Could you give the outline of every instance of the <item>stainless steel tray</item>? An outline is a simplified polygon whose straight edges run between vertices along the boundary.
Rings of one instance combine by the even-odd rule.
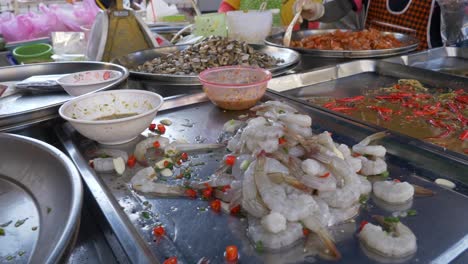
[[[463,48],[449,47],[441,47],[407,55],[403,55],[403,56],[385,59],[385,61],[431,70],[464,77],[468,78],[468,47]]]
[[[384,32],[384,34],[391,34],[404,43],[404,46],[398,48],[374,50],[359,50],[355,51],[349,50],[322,50],[289,47],[292,49],[307,54],[319,57],[344,58],[374,58],[392,56],[407,53],[416,49],[419,43],[418,39],[412,36],[399,33],[388,32]],[[291,39],[294,40],[299,40],[309,36],[330,33],[334,32],[337,29],[319,29],[315,30],[307,30],[293,31]],[[283,43],[284,32],[269,36],[265,39],[265,43],[268,45],[284,48]]]
[[[5,234],[0,237],[0,263],[58,263],[66,253],[67,247],[74,242],[78,229],[83,195],[81,181],[78,171],[68,157],[54,147],[41,141],[23,136],[7,134],[0,134],[0,160],[0,206],[2,210],[0,217],[0,224],[11,223],[3,227]]]
[[[73,97],[64,92],[32,95],[28,94],[14,94],[8,97],[0,98],[0,131],[6,131],[16,127],[31,123],[39,122],[53,118],[57,116],[57,111],[59,106]],[[111,83],[100,89],[98,91],[106,90],[119,87],[124,85],[129,75],[128,70],[122,66],[109,63],[95,62],[57,62],[55,63],[31,64],[27,65],[4,67],[0,67],[0,83],[5,82],[19,81],[35,75],[65,74],[70,73],[88,70],[94,70],[107,69],[121,71],[122,77],[116,81]]]
[[[435,88],[442,87],[468,90],[468,80],[465,78],[406,66],[383,61],[365,60],[351,62],[342,64],[332,67],[328,67],[313,71],[300,74],[295,74],[273,79],[269,83],[268,88],[281,92],[289,96],[301,99],[304,103],[309,104],[305,99],[318,96],[328,96],[336,98],[340,98],[361,95],[363,90],[374,89],[393,85],[400,79],[416,79],[427,86]],[[406,137],[415,147],[427,149],[453,159],[462,160],[468,165],[468,156],[461,153],[455,152],[433,144],[392,131],[393,133],[402,137]],[[386,130],[383,128],[336,112],[332,112],[336,115],[374,127],[380,130]],[[315,105],[314,106],[331,112],[332,111]]]
[[[142,64],[149,60],[180,50],[186,49],[190,45],[177,45],[175,46],[165,47],[135,52],[119,58],[113,59],[112,62],[124,66],[130,70],[130,76],[135,79],[149,80],[176,85],[200,85],[197,75],[192,76],[186,75],[160,74],[144,73],[133,70],[137,66]],[[269,69],[275,77],[276,76],[282,74],[294,67],[300,62],[300,55],[296,52],[290,49],[280,48],[262,45],[249,44],[257,50],[274,57],[283,59],[285,61],[275,67]]]
[[[132,169],[120,178],[113,174],[96,174],[87,164],[86,150],[96,147],[94,142],[83,138],[67,124],[57,128],[58,135],[66,150],[79,169],[83,178],[107,219],[126,254],[126,260],[135,263],[154,263],[161,262],[167,257],[176,255],[180,263],[196,263],[203,257],[209,258],[210,263],[224,263],[223,253],[227,245],[237,245],[240,251],[240,263],[294,263],[327,262],[315,256],[309,256],[305,261],[302,243],[292,248],[274,253],[257,253],[245,234],[245,221],[225,214],[216,214],[211,211],[201,211],[209,205],[206,201],[177,198],[145,197],[131,191],[128,187],[128,181],[137,169]],[[457,180],[465,180],[467,165],[448,162],[439,156],[415,148],[393,136],[388,136],[383,143],[389,151],[388,161],[391,175],[434,190],[438,194],[429,198],[415,198],[413,206],[418,212],[417,216],[403,219],[418,237],[418,253],[405,263],[417,262],[422,263],[446,263],[459,256],[462,262],[468,260],[466,255],[458,256],[467,249],[468,242],[466,218],[468,214],[468,198],[456,191],[468,193],[465,185]],[[168,117],[174,124],[168,128],[166,133],[174,138],[184,138],[191,142],[213,142],[217,140],[224,122],[244,112],[224,111],[205,101],[201,95],[199,104],[168,109],[159,113],[155,121]],[[327,130],[333,133],[335,139],[346,144],[353,144],[376,130],[312,107],[307,106],[284,96],[268,92],[264,99],[273,99],[286,100],[303,112],[312,115],[315,132]],[[332,228],[337,245],[343,256],[341,263],[376,263],[373,259],[368,258],[361,250],[355,236],[360,220],[369,219],[372,214],[388,214],[371,202],[370,210],[362,210],[361,214],[353,222]],[[218,165],[223,153],[215,153],[192,155],[191,162],[205,161],[206,165],[194,169],[199,178],[211,174]],[[457,182],[458,189],[454,191],[440,188],[430,181],[439,177],[447,177]],[[164,224],[168,237],[155,243],[150,230],[157,224]],[[118,147],[131,152],[136,142]],[[151,219],[142,219],[141,214],[142,210],[151,213]],[[169,102],[168,108],[180,105]]]

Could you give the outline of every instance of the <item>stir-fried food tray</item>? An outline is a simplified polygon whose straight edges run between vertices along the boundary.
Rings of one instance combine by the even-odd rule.
[[[389,62],[398,63],[405,65],[432,70],[468,78],[468,48],[446,47],[442,47],[440,48],[432,49],[413,54],[405,55],[398,57],[384,59]]]
[[[124,84],[128,76],[128,70],[121,66],[109,63],[95,62],[55,62],[57,63],[35,64],[6,67],[0,68],[0,131],[8,130],[14,127],[46,120],[57,117],[57,111],[61,104],[73,98],[62,89],[54,92],[42,93],[40,88],[34,94],[15,88],[15,84],[28,78],[33,76],[44,75],[62,75],[77,72],[95,70],[113,70],[121,72],[121,77],[98,90],[105,90],[118,87]],[[2,87],[6,88],[2,96]]]
[[[415,37],[405,34],[390,32],[373,32],[367,33],[370,31],[357,32],[346,30],[322,29],[316,30],[306,30],[294,31],[291,37],[292,43],[290,48],[302,53],[319,57],[344,58],[372,58],[393,56],[403,54],[415,50],[419,42]],[[283,41],[284,33],[277,33],[266,38],[265,43],[272,46],[283,47]],[[366,50],[362,47],[368,47]],[[308,45],[307,41],[311,41]],[[326,39],[319,39],[321,37]],[[382,45],[385,43],[389,45]]]
[[[344,263],[370,263],[390,261],[411,262],[450,261],[466,250],[466,200],[464,184],[456,180],[463,178],[466,165],[458,163],[450,163],[428,152],[413,148],[392,135],[374,134],[376,130],[333,115],[327,112],[269,92],[263,100],[276,100],[258,106],[252,111],[224,111],[207,102],[161,111],[150,127],[141,137],[125,145],[109,147],[99,145],[82,137],[67,124],[57,127],[59,138],[75,163],[113,230],[127,257],[131,262],[152,263],[177,257],[179,263],[223,263],[237,258],[240,263],[301,263],[313,261],[324,263],[330,258],[339,259]],[[379,200],[376,196],[389,200],[378,191],[380,184],[403,187],[422,195],[411,198],[412,192],[390,197],[403,204],[393,205]],[[351,168],[346,159],[372,161],[372,155],[386,166],[372,169],[372,173],[383,172],[377,176],[362,177],[357,174],[371,173]],[[451,179],[456,185],[454,190],[440,187],[433,182],[437,178]],[[378,181],[376,194],[369,193],[371,185],[368,180]],[[125,166],[112,166],[114,158],[127,160]],[[315,175],[316,182],[306,180],[300,171]],[[299,161],[299,167],[280,165],[288,160]],[[378,229],[378,220],[389,226],[388,233]],[[333,141],[353,146],[352,152],[343,145],[335,145]],[[383,257],[374,253],[381,251],[394,257]],[[326,171],[312,172],[314,164]],[[339,191],[334,196],[326,186]],[[371,241],[380,237],[382,241],[375,245]],[[240,126],[238,137],[230,138]],[[368,153],[374,149],[379,149],[380,153]],[[317,217],[309,219],[309,211]],[[326,219],[326,212],[335,215]],[[310,135],[311,121],[314,135]],[[277,100],[286,100],[287,106]],[[397,228],[402,234],[394,233]],[[335,187],[333,179],[339,182]]]
[[[351,119],[381,129],[388,129],[395,133],[412,137],[417,141],[413,143],[456,158],[466,159],[468,145],[467,118],[467,82],[465,78],[385,62],[369,61],[357,61],[302,74],[288,76],[273,80],[269,84],[269,88],[283,91],[287,94]]]
[[[141,79],[147,79],[168,84],[189,85],[200,85],[198,78],[198,73],[208,68],[221,66],[240,65],[256,66],[270,70],[274,76],[279,75],[289,70],[298,64],[300,60],[300,55],[293,50],[262,45],[252,44],[236,41],[230,41],[227,39],[219,37],[212,37],[193,45],[180,45],[168,47],[164,47],[132,53],[122,57],[114,59],[113,62],[121,65],[129,69],[132,78]]]

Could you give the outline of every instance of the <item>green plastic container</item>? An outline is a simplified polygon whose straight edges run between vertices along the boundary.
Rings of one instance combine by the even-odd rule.
[[[22,46],[18,47],[13,50],[13,55],[17,62],[26,64],[33,63],[45,62],[49,62],[53,61],[51,57],[53,53],[52,52],[52,46],[48,44],[42,43],[37,43],[39,44],[34,44]]]

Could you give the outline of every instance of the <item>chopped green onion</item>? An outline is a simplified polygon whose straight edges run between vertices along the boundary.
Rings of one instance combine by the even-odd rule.
[[[244,160],[241,164],[240,166],[241,170],[246,171],[249,166],[251,162],[252,161],[246,160]]]
[[[390,172],[386,171],[380,174],[377,175],[384,178],[388,178],[389,177],[389,173]]]
[[[26,219],[19,220],[16,222],[14,226],[17,227],[18,227],[24,224],[25,222],[28,218],[24,218]]]
[[[264,246],[262,241],[260,240],[258,241],[257,241],[255,245],[255,249],[258,253],[262,253],[264,250]]]
[[[359,203],[364,205],[368,201],[369,197],[366,195],[361,195],[359,199]]]
[[[0,236],[5,236],[5,232],[3,228],[0,228]]]
[[[52,210],[52,208],[48,207],[47,208],[47,214],[49,214]]]
[[[10,225],[13,221],[11,220],[5,223],[0,225],[0,227],[6,227]]]
[[[148,201],[144,201],[143,204],[145,206],[146,206],[150,203]]]
[[[164,119],[159,122],[162,124],[168,126],[172,125],[172,121],[168,119]]]
[[[150,219],[151,217],[150,213],[149,212],[143,211],[142,213],[141,211],[141,216],[146,219]]]
[[[33,230],[31,231],[36,231],[38,228],[39,227],[35,226],[31,228]]]
[[[20,256],[22,256],[27,253],[24,251],[19,251],[18,254]]]
[[[283,110],[282,109],[278,110],[279,115],[280,114],[282,114],[287,113]]]
[[[7,256],[6,259],[8,261],[10,261],[14,259],[16,257],[12,256]]]
[[[417,215],[417,211],[413,209],[409,210],[407,212],[408,217],[409,216],[413,216]]]
[[[397,217],[385,217],[384,220],[385,222],[392,223],[396,223],[400,222],[400,219]]]

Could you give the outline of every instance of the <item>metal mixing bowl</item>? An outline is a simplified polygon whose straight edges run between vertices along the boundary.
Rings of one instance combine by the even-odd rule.
[[[2,211],[0,215],[0,224],[4,234],[0,239],[0,261],[7,260],[17,263],[55,263],[59,261],[72,240],[74,233],[78,227],[83,193],[80,176],[74,165],[67,156],[53,146],[38,140],[22,136],[7,134],[0,134],[0,207]]]

